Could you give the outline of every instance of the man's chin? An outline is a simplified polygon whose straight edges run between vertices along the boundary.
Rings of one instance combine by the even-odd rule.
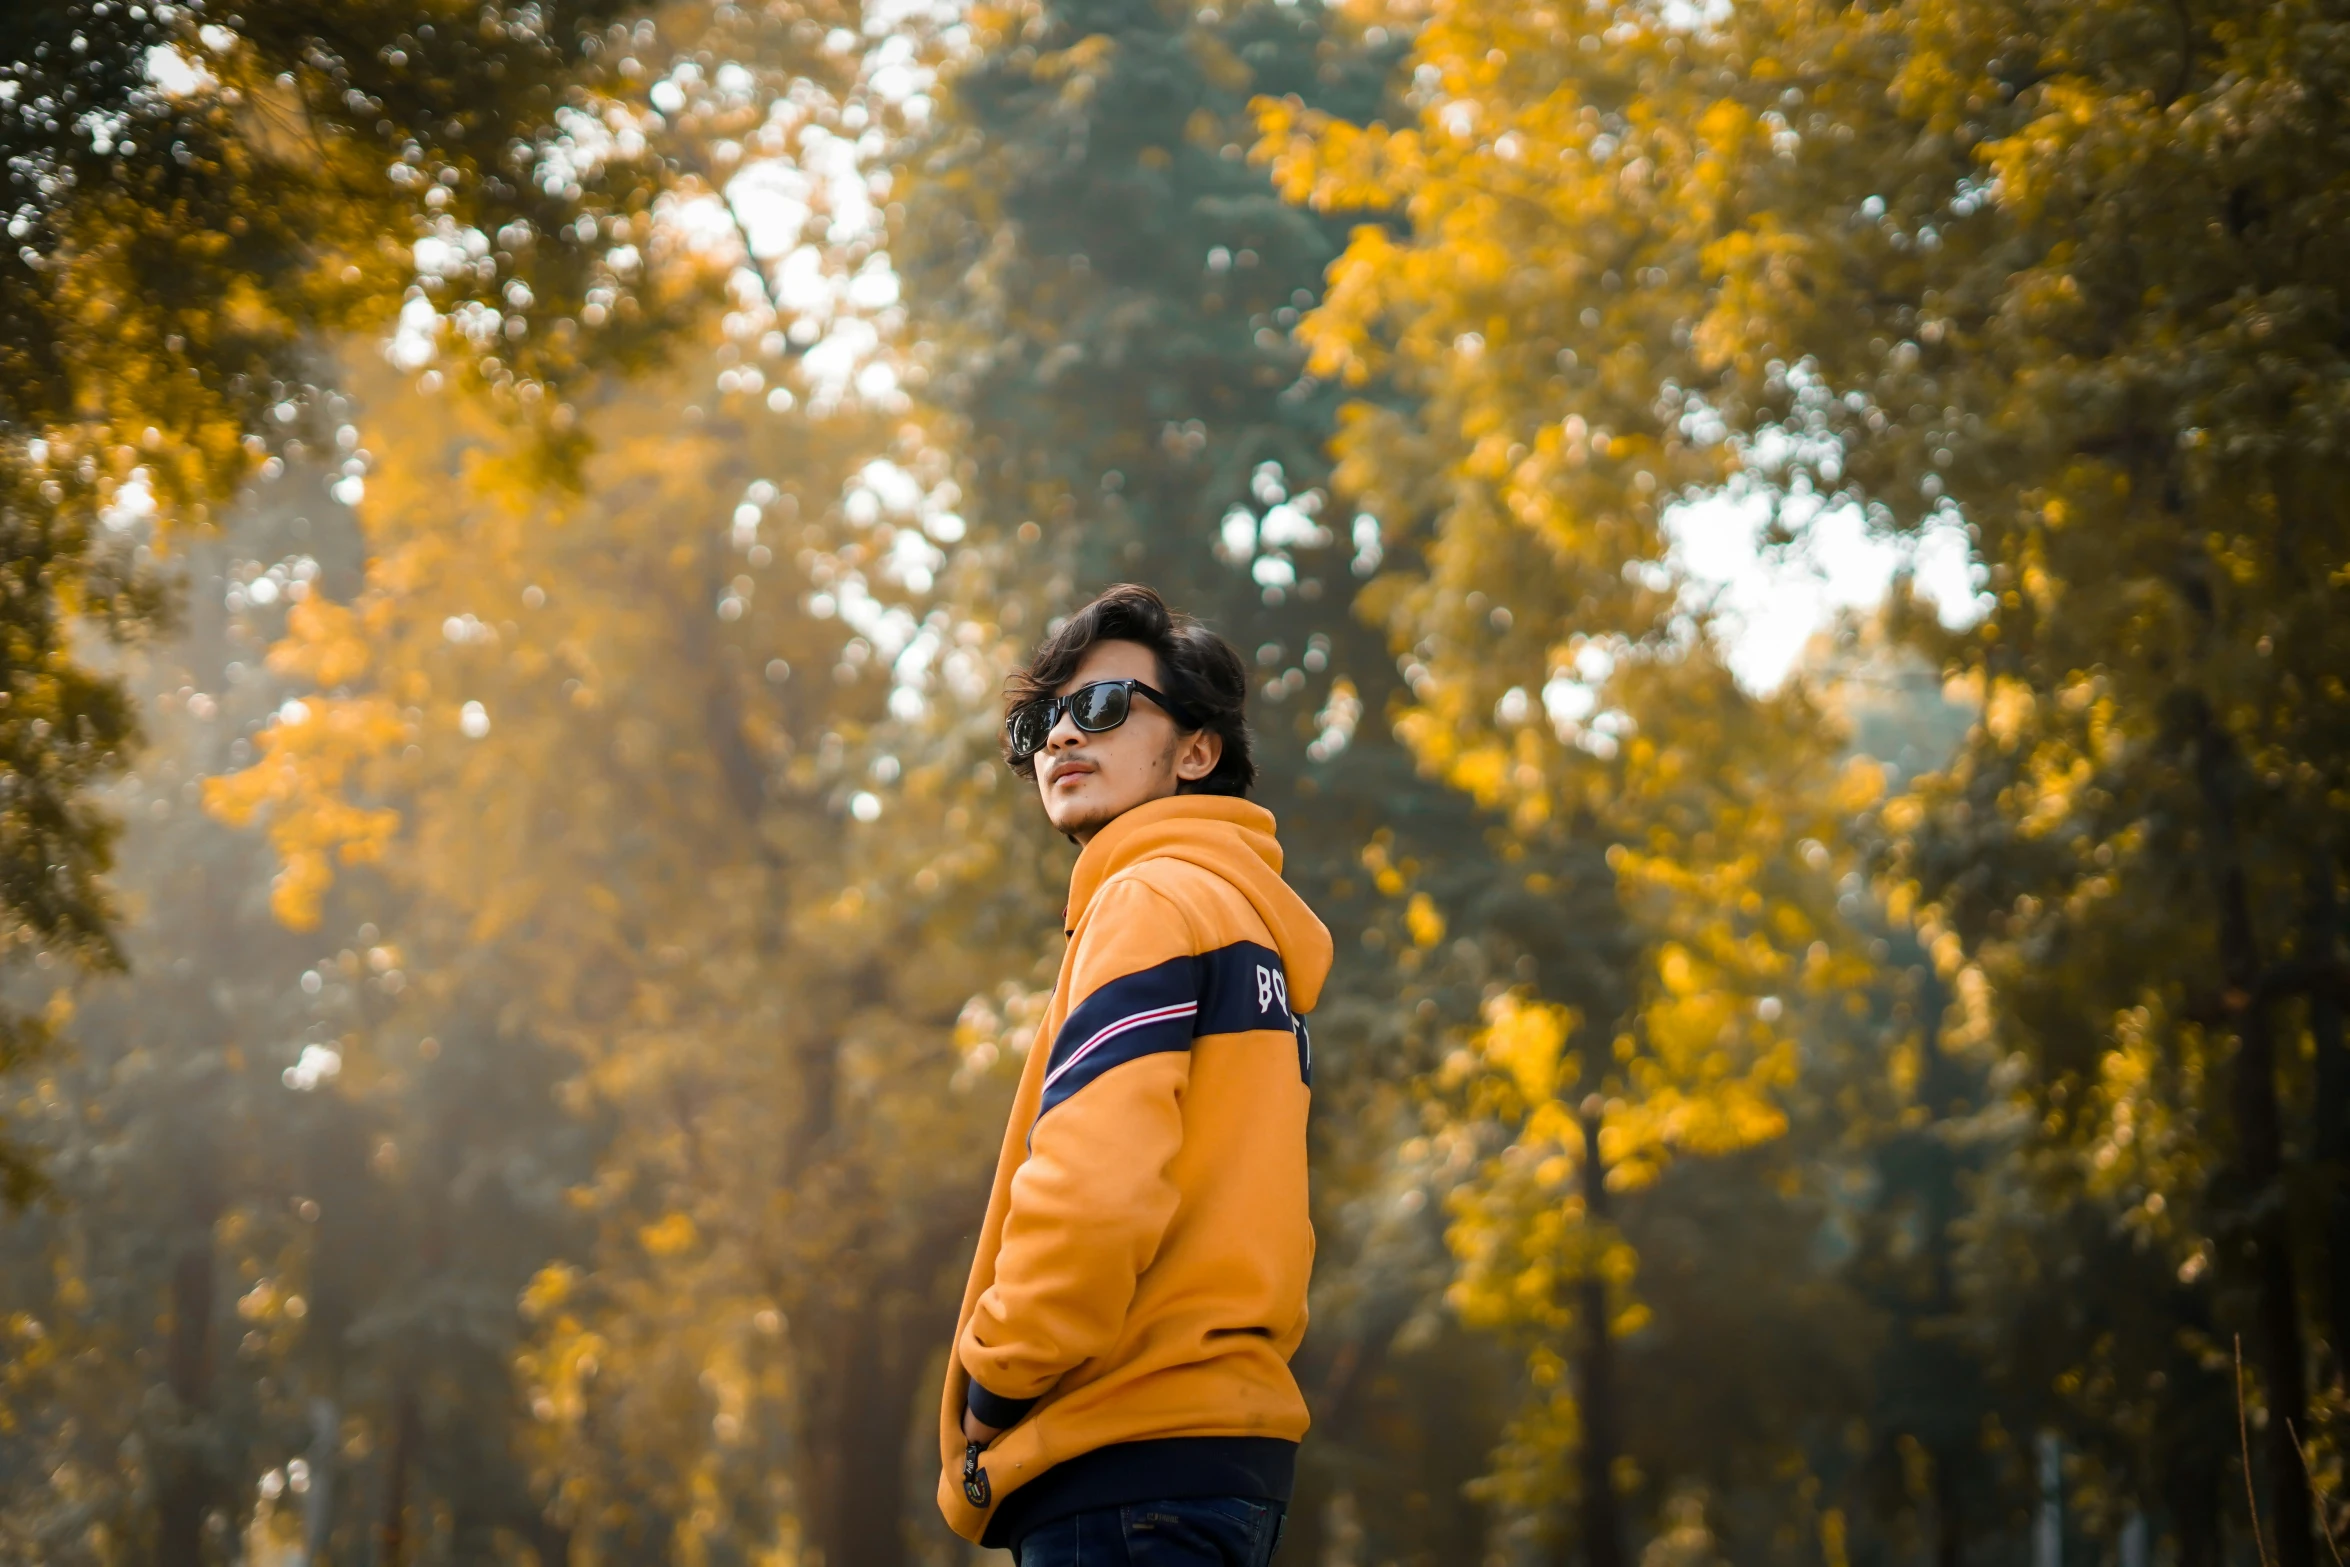
[[[1048,820],[1057,831],[1082,840],[1122,815],[1125,807],[1098,801],[1081,799],[1066,802],[1057,810],[1047,808]]]

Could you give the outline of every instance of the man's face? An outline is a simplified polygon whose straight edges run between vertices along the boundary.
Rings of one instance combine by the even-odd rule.
[[[1035,779],[1047,817],[1055,828],[1082,843],[1121,814],[1141,804],[1177,793],[1179,783],[1207,777],[1220,758],[1221,738],[1206,730],[1187,734],[1155,703],[1137,692],[1126,720],[1113,730],[1087,735],[1064,711],[1035,758]],[[1063,695],[1098,681],[1135,679],[1163,691],[1162,679],[1152,652],[1138,643],[1114,640],[1097,643],[1088,650],[1076,671],[1054,693]]]

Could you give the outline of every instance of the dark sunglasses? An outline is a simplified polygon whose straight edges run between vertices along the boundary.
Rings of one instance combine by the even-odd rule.
[[[1065,711],[1080,731],[1096,735],[1116,728],[1128,719],[1135,693],[1148,698],[1186,729],[1192,727],[1180,706],[1140,680],[1124,679],[1091,683],[1066,694],[1036,699],[1014,708],[1005,719],[1005,731],[1010,761],[1015,764],[1026,762],[1041,750]]]

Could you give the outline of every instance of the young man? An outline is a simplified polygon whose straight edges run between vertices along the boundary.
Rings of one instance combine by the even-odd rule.
[[[1070,939],[1053,999],[1022,1075],[952,1347],[941,1421],[941,1510],[964,1537],[1015,1550],[1022,1567],[1108,1563],[1264,1567],[1276,1543],[1308,1410],[1287,1365],[1303,1336],[1313,1241],[1307,1205],[1306,1132],[1310,1054],[1304,1024],[1332,960],[1329,934],[1282,879],[1272,815],[1243,798],[1256,776],[1244,716],[1247,669],[1231,646],[1145,588],[1121,585],[1089,603],[1044,643],[1013,689],[1005,743],[1014,771],[1034,781],[1049,822],[1081,845],[1064,922]]]

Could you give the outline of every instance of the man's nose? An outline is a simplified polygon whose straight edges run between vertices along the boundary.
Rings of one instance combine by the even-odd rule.
[[[1048,734],[1046,743],[1047,749],[1061,749],[1076,745],[1083,741],[1085,733],[1076,726],[1071,712],[1065,708]]]

